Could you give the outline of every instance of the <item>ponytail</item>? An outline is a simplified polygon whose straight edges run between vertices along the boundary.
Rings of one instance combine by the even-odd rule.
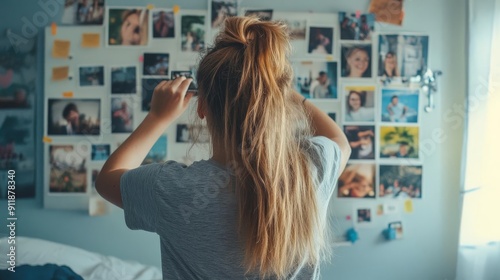
[[[310,169],[311,162],[306,151],[306,139],[311,136],[308,119],[301,103],[292,102],[292,71],[287,59],[290,48],[286,26],[275,22],[264,22],[250,17],[232,17],[226,19],[224,28],[217,37],[213,48],[202,58],[198,69],[199,101],[207,108],[209,119],[207,124],[214,143],[222,143],[226,150],[227,162],[233,162],[236,181],[236,191],[239,204],[239,231],[245,245],[245,256],[244,263],[247,273],[258,270],[261,277],[273,276],[284,279],[305,260],[312,266],[317,265],[324,227],[320,221],[315,188]]]

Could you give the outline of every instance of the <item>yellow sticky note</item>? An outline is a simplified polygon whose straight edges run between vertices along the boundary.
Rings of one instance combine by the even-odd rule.
[[[69,73],[69,67],[67,66],[64,66],[60,67],[54,67],[52,70],[52,80],[54,81],[58,81],[68,79]]]
[[[55,58],[68,58],[70,50],[70,41],[66,40],[54,40],[52,52],[52,56]]]
[[[57,33],[57,25],[54,21],[51,25],[51,33],[54,37]]]
[[[326,60],[329,61],[333,61],[333,56],[330,55],[326,57]]]
[[[174,5],[172,11],[173,9],[173,13],[176,14],[180,11],[180,9],[179,5]]]
[[[406,213],[412,213],[413,211],[413,204],[411,199],[407,199],[404,203],[404,208]]]
[[[149,4],[146,6],[148,10],[150,10],[154,8],[155,6],[153,4]]]
[[[63,92],[62,95],[63,97],[68,98],[74,97],[73,96],[73,92],[71,91],[67,91],[69,92]]]
[[[49,136],[44,136],[42,140],[44,143],[51,143],[52,142],[52,138],[48,137]]]
[[[82,41],[81,46],[84,48],[93,48],[100,47],[100,34],[98,33],[83,33],[82,36]]]

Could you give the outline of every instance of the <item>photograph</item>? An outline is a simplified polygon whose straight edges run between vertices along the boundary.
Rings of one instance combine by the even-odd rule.
[[[143,76],[168,76],[169,68],[169,53],[144,53],[143,58]]]
[[[427,67],[428,47],[429,38],[426,36],[404,35],[387,34],[385,35],[379,35],[378,60],[379,69],[378,70],[378,76],[386,78],[399,77],[399,76],[409,78],[423,73]]]
[[[129,66],[127,67],[111,67],[111,94],[132,94],[137,92],[136,71],[136,66]]]
[[[293,82],[295,86],[295,90],[303,95],[304,97],[314,99],[337,99],[338,96],[337,91],[337,62],[304,61],[292,62],[292,66],[294,73],[294,78]]]
[[[344,131],[350,145],[351,149],[351,153],[350,160],[363,159],[375,159],[375,126],[344,126]]]
[[[372,0],[369,8],[369,12],[375,14],[376,21],[381,22],[397,25],[401,25],[404,17],[403,4],[403,0]]]
[[[111,120],[112,122],[111,127],[112,133],[131,133],[133,130],[133,99],[120,97],[114,97],[111,99],[112,105]]]
[[[237,0],[211,0],[209,5],[211,5],[211,25],[212,29],[219,28],[227,17],[237,16]]]
[[[313,54],[318,54],[333,55],[333,34],[334,30],[330,27],[309,27],[309,42],[308,53]]]
[[[371,208],[359,208],[357,209],[356,210],[356,223],[358,224],[362,224],[371,223],[372,221],[372,217]]]
[[[167,135],[161,135],[157,141],[155,143],[141,164],[142,165],[154,163],[160,163],[165,161],[167,157]]]
[[[379,170],[379,178],[380,182],[379,189],[379,197],[400,198],[422,198],[422,166],[404,165],[380,165]]]
[[[151,29],[153,30],[153,38],[157,39],[166,38],[175,38],[175,19],[173,11],[168,9],[153,9],[152,14],[152,25]]]
[[[149,15],[148,16],[149,11],[145,8],[108,8],[107,27],[107,42],[109,46],[131,46],[136,45],[143,46],[148,45],[149,41],[148,39]]]
[[[199,143],[207,143],[210,141],[210,137],[207,126],[199,125],[177,124],[176,143],[190,143],[194,142]]]
[[[382,91],[381,102],[382,106],[381,119],[382,122],[403,123],[418,123],[419,107],[419,99],[420,89],[392,89],[384,88]]]
[[[380,126],[380,158],[404,158],[419,159],[419,127],[397,126]]]
[[[90,67],[79,67],[79,75],[80,79],[79,82],[80,86],[103,86],[104,84],[104,66],[92,66]]]
[[[105,0],[65,0],[64,9],[62,14],[61,23],[64,25],[102,25],[104,16],[105,6]]]
[[[246,9],[244,15],[247,16],[253,16],[257,17],[262,21],[272,21],[273,11],[272,9]]]
[[[344,113],[344,122],[373,122],[375,119],[375,100],[374,96],[375,90],[375,86],[345,86],[344,89]]]
[[[3,36],[5,37],[0,39],[0,109],[26,109],[30,108],[30,114],[34,114],[35,89],[37,78],[37,52],[36,50],[37,42],[34,38],[22,46],[24,48],[15,47],[10,41],[8,36]],[[24,110],[26,113],[28,110]]]
[[[110,155],[110,144],[92,144],[91,149],[91,160],[94,161],[102,161],[107,160]]]
[[[350,44],[343,43],[341,46],[341,73],[342,77],[349,78],[372,78],[372,58],[372,48],[371,44]]]
[[[171,71],[171,79],[173,80],[179,77],[183,76],[187,78],[191,78],[193,79],[188,88],[188,91],[197,91],[198,88],[196,83],[196,79],[194,73],[196,72],[189,70],[184,70],[180,71]]]
[[[100,135],[101,105],[101,99],[68,99],[48,99],[48,125],[48,135]]]
[[[374,163],[354,163],[348,164],[344,171],[340,176],[338,182],[338,198],[375,198],[375,181],[376,173],[375,169],[376,167]]]
[[[205,16],[189,15],[183,15],[181,18],[181,48],[183,52],[199,52],[205,48]]]
[[[396,239],[402,239],[403,237],[403,229],[402,222],[400,221],[396,222],[392,222],[388,224],[388,228],[393,229],[395,230],[396,234]]]
[[[286,24],[290,38],[290,40],[304,40],[306,39],[306,35],[307,21],[302,19],[298,20],[286,19],[281,19],[280,21],[284,22]]]
[[[87,187],[87,170],[88,150],[84,151],[82,148],[87,146],[84,146],[78,148],[73,145],[49,145],[49,163],[50,167],[49,182],[49,193],[86,193]]]
[[[159,83],[164,80],[170,80],[168,79],[142,79],[142,87],[141,85],[142,91],[142,105],[141,107],[143,112],[149,112],[151,105],[152,98],[154,90]]]
[[[339,13],[340,31],[341,40],[352,40],[367,41],[372,39],[372,33],[374,32],[375,18],[375,14],[361,14],[341,12]]]

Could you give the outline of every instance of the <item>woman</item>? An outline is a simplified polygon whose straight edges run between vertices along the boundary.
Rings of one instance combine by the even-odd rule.
[[[229,17],[213,46],[203,57],[198,68],[198,93],[197,114],[200,119],[206,119],[212,146],[212,157],[208,160],[197,161],[188,167],[174,161],[138,167],[141,161],[158,138],[186,109],[193,94],[186,93],[191,80],[184,77],[161,82],[154,91],[150,111],[145,119],[131,135],[110,157],[97,178],[96,189],[104,198],[124,209],[126,222],[129,228],[155,232],[160,236],[164,279],[234,279],[271,277],[293,279],[319,278],[319,262],[327,248],[331,246],[325,238],[327,207],[338,176],[344,168],[350,153],[349,144],[339,127],[324,113],[292,89],[292,71],[287,59],[289,44],[287,30],[284,24],[243,17]]]
[[[354,122],[358,121],[363,122],[374,121],[374,108],[366,108],[365,106],[366,102],[366,98],[367,92],[363,91],[350,90],[347,99],[347,111],[345,117],[345,122]]]
[[[385,56],[385,58],[383,63],[383,67],[382,71],[381,76],[389,78],[395,77],[399,77],[399,71],[397,67],[397,62],[395,54],[392,52],[388,52]]]
[[[356,78],[362,78],[371,76],[369,69],[370,60],[370,56],[368,52],[365,48],[359,46],[355,46],[347,50],[345,57],[346,64],[344,70],[343,77]]]

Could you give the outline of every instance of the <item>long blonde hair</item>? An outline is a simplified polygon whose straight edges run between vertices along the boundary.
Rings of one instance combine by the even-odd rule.
[[[265,22],[253,17],[232,17],[226,19],[224,28],[217,36],[214,45],[203,57],[199,65],[197,76],[200,102],[207,108],[209,119],[207,123],[213,142],[223,144],[226,150],[227,162],[232,162],[236,180],[236,191],[239,202],[239,233],[245,245],[244,267],[247,273],[258,270],[261,277],[275,276],[283,279],[304,261],[313,267],[320,258],[324,229],[319,213],[314,180],[311,175],[308,140],[311,135],[308,117],[301,103],[292,101],[292,70],[287,59],[290,49],[286,26],[276,22]]]

